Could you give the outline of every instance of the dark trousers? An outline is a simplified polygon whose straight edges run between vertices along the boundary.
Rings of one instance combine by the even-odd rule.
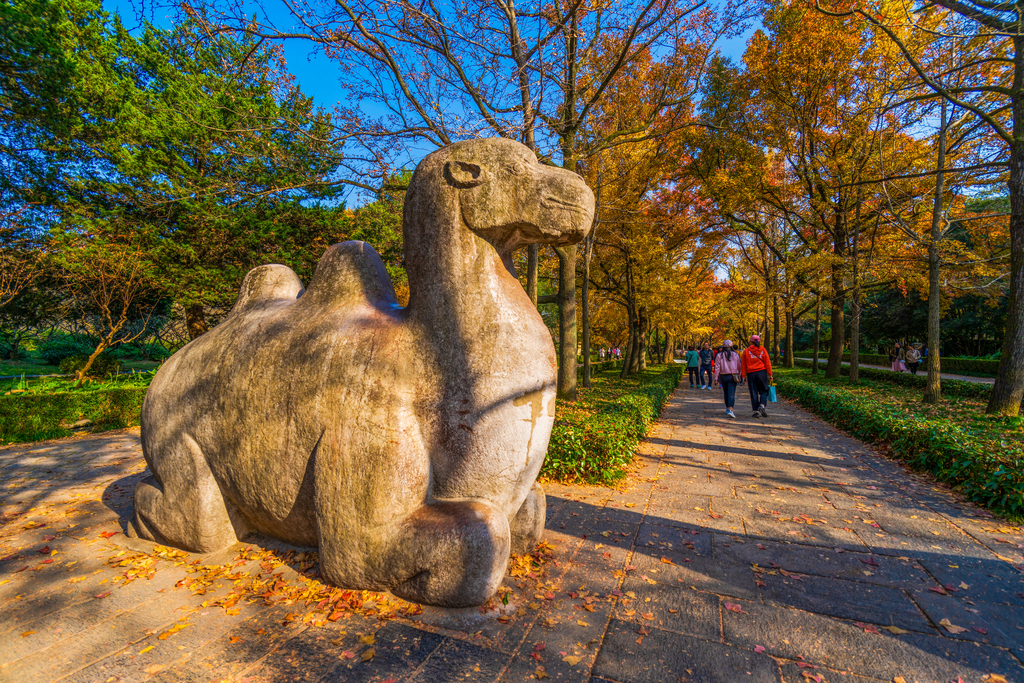
[[[733,409],[735,402],[735,398],[737,383],[735,380],[727,380],[720,377],[720,382],[723,390],[726,409]]]
[[[917,374],[917,371],[920,365],[920,363],[907,363],[907,366],[911,373],[915,375]]]
[[[689,380],[691,387],[694,386],[696,374],[698,371],[698,367],[688,367]]]
[[[704,385],[711,386],[712,382],[712,365],[708,365],[702,364],[699,369],[699,373],[698,376],[700,384]],[[705,372],[707,377],[705,382]]]
[[[756,410],[762,405],[766,405],[768,397],[769,384],[767,370],[758,370],[760,371],[748,372],[746,376],[748,383],[752,406],[752,410]]]

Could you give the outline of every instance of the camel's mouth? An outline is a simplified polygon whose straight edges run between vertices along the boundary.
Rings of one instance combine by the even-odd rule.
[[[540,203],[542,207],[549,209],[555,208],[572,210],[581,213],[587,213],[587,207],[562,200],[551,196],[547,196],[542,198]]]

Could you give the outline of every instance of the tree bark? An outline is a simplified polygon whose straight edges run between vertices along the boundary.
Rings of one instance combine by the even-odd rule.
[[[538,304],[538,276],[539,244],[530,244],[528,248],[527,273],[527,280],[526,291],[535,308]]]
[[[589,277],[590,267],[593,251],[593,227],[584,242],[583,267],[581,293],[581,312],[583,371],[583,387],[591,389],[591,373],[590,320],[589,293]]]
[[[1011,207],[1010,230],[1010,269],[1009,298],[1000,363],[986,412],[990,414],[1013,416],[1019,415],[1021,402],[1024,397],[1024,36],[1017,35],[1013,37],[1014,53],[1014,74],[1011,98],[1014,138],[1010,146],[1008,187]]]
[[[674,349],[676,342],[675,336],[666,329],[666,340],[662,362],[666,364],[673,362],[674,358]]]
[[[205,318],[205,312],[203,304],[190,304],[185,307],[185,319],[186,327],[190,340],[194,340],[208,331],[207,322]]]
[[[773,294],[772,298],[773,302],[773,344],[772,348],[773,352],[773,356],[772,360],[773,366],[779,366],[780,332],[780,326],[778,294]]]
[[[793,310],[788,308],[785,314],[786,318],[786,346],[784,367],[791,368],[795,368],[794,347],[795,324]]]
[[[559,281],[558,304],[559,330],[559,363],[557,397],[567,401],[575,401],[577,397],[577,335],[575,281],[577,253],[575,245],[554,248],[559,260]]]
[[[942,235],[942,218],[944,183],[944,172],[946,145],[946,100],[941,103],[935,194],[933,204],[933,212],[928,249],[928,267],[929,279],[927,331],[928,335],[929,353],[927,367],[927,382],[923,400],[928,403],[938,403],[941,397],[941,360],[939,351],[941,335],[940,323],[941,305],[940,279],[941,275],[941,261],[939,245]]]
[[[845,266],[847,231],[845,212],[841,208],[836,211],[833,253],[839,258],[831,267],[831,283],[832,289],[830,322],[831,326],[831,342],[828,362],[825,374],[826,378],[839,378],[841,373],[842,358],[845,347],[845,321],[844,308],[846,295],[845,284]]]
[[[822,298],[820,292],[817,297],[814,338],[814,347],[812,363],[812,374],[817,374],[819,369],[820,345],[821,317],[821,302]]]
[[[646,306],[641,306],[639,310],[639,331],[637,349],[637,372],[642,372],[647,370],[647,350],[649,342],[649,321]]]
[[[852,234],[852,274],[853,284],[851,306],[850,372],[849,377],[849,383],[855,383],[859,381],[859,347],[861,307],[860,302],[859,248],[858,242],[861,225],[861,191],[858,187],[854,230]]]

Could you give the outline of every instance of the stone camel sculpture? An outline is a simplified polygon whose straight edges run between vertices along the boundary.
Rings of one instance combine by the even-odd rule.
[[[511,551],[526,552],[538,541],[545,521],[545,498],[536,478],[546,452],[554,417],[556,365],[551,335],[518,281],[510,258],[514,249],[529,243],[564,245],[579,242],[591,227],[595,198],[578,174],[539,164],[529,148],[504,138],[459,142],[430,154],[418,165],[407,193],[403,222],[410,302],[400,308],[383,264],[369,244],[352,241],[333,245],[324,254],[307,289],[286,265],[265,265],[248,272],[230,314],[219,325],[178,351],[160,368],[145,398],[141,415],[143,453],[153,475],[137,484],[132,534],[199,553],[225,548],[255,530],[297,545],[319,547],[321,575],[340,587],[388,591],[415,602],[454,607],[482,604],[498,589]]]

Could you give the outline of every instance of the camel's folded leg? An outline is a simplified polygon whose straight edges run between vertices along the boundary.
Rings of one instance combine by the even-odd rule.
[[[539,483],[534,483],[519,511],[510,521],[511,543],[511,553],[522,555],[533,551],[536,545],[541,539],[544,529],[546,518],[546,498],[542,488]]]
[[[440,501],[419,508],[393,529],[384,546],[383,557],[370,559],[369,564],[379,566],[379,580],[387,585],[395,595],[418,603],[450,607],[467,607],[484,603],[495,593],[505,574],[510,552],[510,536],[507,516],[497,508],[481,501]],[[328,579],[335,573],[344,574],[343,556],[335,557],[321,538],[321,567]]]
[[[225,499],[216,480],[198,446],[192,439],[185,437],[181,442],[163,450],[153,462],[158,478],[150,476],[140,481],[135,490],[135,509],[132,521],[133,530],[139,537],[195,552],[210,552],[230,546],[247,533],[246,524]]]

